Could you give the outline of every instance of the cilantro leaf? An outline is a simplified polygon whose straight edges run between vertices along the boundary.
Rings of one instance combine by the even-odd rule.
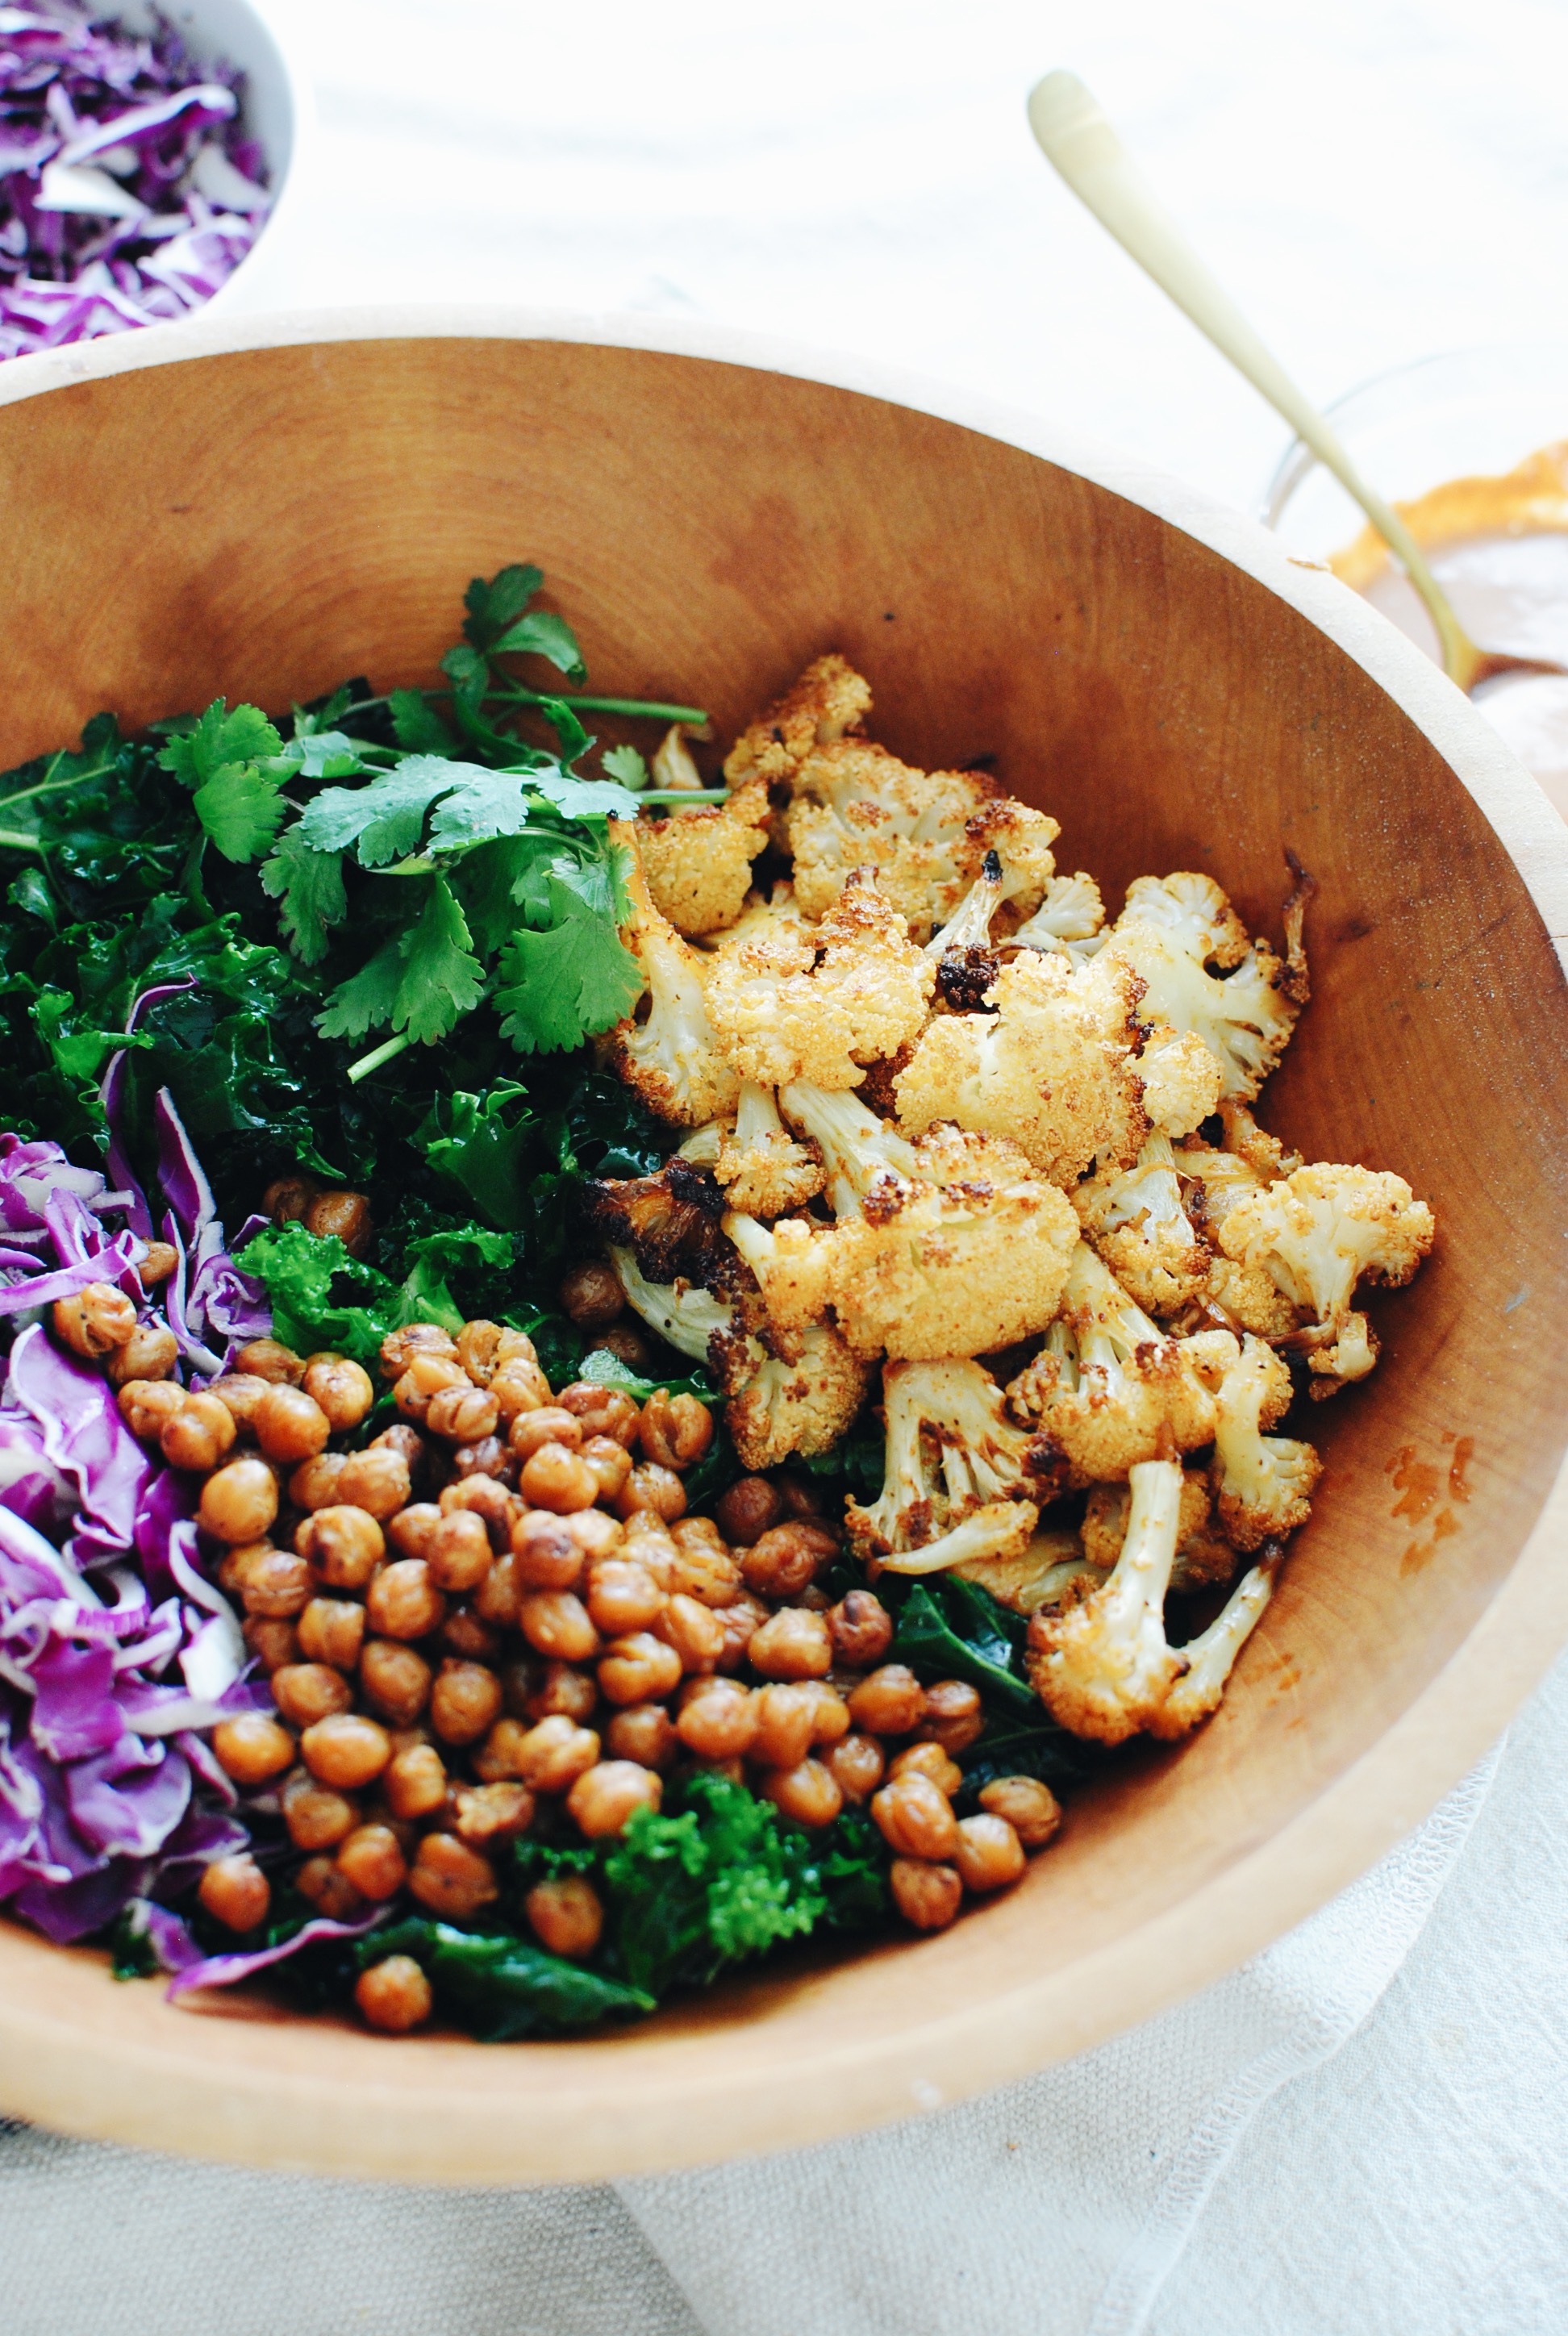
[[[454,764],[448,767],[462,774],[462,784],[440,803],[432,824],[429,847],[433,850],[464,849],[472,845],[518,833],[526,826],[530,806],[521,776],[512,772],[478,772],[472,765]],[[531,787],[537,784],[531,774],[527,783]]]
[[[231,764],[222,767],[194,794],[194,807],[201,826],[218,851],[230,861],[244,863],[258,858],[273,844],[288,806],[279,794],[279,778],[251,764]]]
[[[640,792],[648,786],[649,780],[648,766],[642,754],[632,745],[624,744],[606,750],[600,758],[602,766],[611,779],[633,793]]]
[[[280,762],[283,750],[279,734],[258,707],[242,704],[229,712],[223,698],[215,700],[191,727],[170,735],[157,760],[194,793],[194,808],[202,829],[220,853],[232,861],[244,862],[258,857],[273,843],[287,810],[278,792],[289,766]]]
[[[582,780],[567,773],[532,772],[527,783],[568,818],[633,818],[638,809],[636,799],[624,787],[604,780]]]
[[[534,920],[545,920],[550,914],[546,878],[560,852],[562,840],[557,833],[538,830],[500,838],[477,847],[453,868],[453,880],[459,891],[476,949],[487,959],[502,948],[520,922],[520,906],[528,917],[527,902],[535,901]]]
[[[211,704],[190,728],[170,735],[157,758],[160,764],[193,792],[228,765],[276,757],[283,751],[279,734],[258,707],[242,703],[230,713],[221,696]]]
[[[525,654],[543,657],[571,680],[584,681],[588,672],[573,631],[560,617],[546,611],[531,611],[488,645],[490,655]]]
[[[297,754],[299,772],[307,778],[349,776],[364,767],[357,745],[345,734],[335,730],[312,731],[297,734],[286,753]]]
[[[499,637],[520,617],[543,581],[542,571],[531,565],[514,564],[503,569],[490,581],[476,577],[472,579],[463,599],[468,613],[463,628],[466,638],[481,652],[494,646]]]
[[[487,779],[491,774],[478,765],[457,764],[435,755],[411,755],[398,765],[356,788],[331,787],[316,798],[301,817],[298,832],[304,843],[315,851],[338,852],[355,843],[361,865],[376,868],[415,850],[430,803],[459,784],[459,774]]]
[[[259,873],[263,889],[280,902],[279,923],[296,955],[307,966],[320,962],[326,953],[328,930],[345,919],[347,906],[339,855],[311,849],[302,839],[297,824],[287,832]]]
[[[393,690],[387,701],[395,737],[399,745],[414,754],[453,756],[459,752],[458,742],[421,690],[408,688]]]
[[[406,1029],[417,1042],[428,1044],[446,1036],[479,1001],[484,988],[483,968],[470,951],[471,935],[460,905],[444,879],[435,879],[419,921],[403,936],[398,946],[404,962],[392,1017],[394,1029]]]
[[[521,1054],[574,1048],[586,1037],[609,1027],[630,1012],[643,988],[642,972],[601,910],[589,904],[572,879],[589,871],[566,871],[558,864],[548,876],[548,898],[554,922],[545,930],[518,930],[502,957],[496,1009],[503,1016],[502,1033]],[[609,891],[608,872],[599,878],[600,889]]]
[[[395,936],[377,949],[357,973],[337,987],[325,1010],[317,1018],[316,1026],[322,1037],[355,1040],[392,1019],[396,1006],[403,972],[400,936]]]

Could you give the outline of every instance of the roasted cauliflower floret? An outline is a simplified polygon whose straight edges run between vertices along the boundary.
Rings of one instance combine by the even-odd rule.
[[[865,1197],[886,1177],[910,1178],[918,1172],[913,1144],[895,1128],[881,1120],[853,1094],[826,1091],[805,1083],[794,1083],[780,1091],[777,1100],[783,1115],[816,1145],[824,1165],[826,1197],[836,1217],[858,1215]]]
[[[1079,968],[1060,957],[1030,950],[1015,955],[987,995],[996,1012],[940,1016],[929,1025],[895,1085],[901,1124],[912,1135],[941,1119],[1016,1142],[1037,1169],[1068,1190],[1092,1164],[1116,1169],[1131,1166],[1149,1132],[1134,1051],[1141,1037],[1133,1017],[1141,995],[1140,982],[1126,965],[1102,956]]]
[[[1030,1438],[1008,1422],[1000,1391],[977,1361],[949,1359],[892,1362],[882,1372],[886,1426],[886,1467],[882,1493],[869,1508],[850,1503],[846,1515],[852,1545],[862,1560],[878,1560],[891,1571],[921,1574],[979,1557],[1020,1558],[1037,1523],[1037,1506],[1027,1497],[1026,1462]]]
[[[1320,1163],[1303,1167],[1237,1200],[1225,1214],[1216,1237],[1224,1253],[1242,1267],[1265,1273],[1310,1327],[1296,1340],[1310,1348],[1324,1382],[1363,1377],[1372,1368],[1377,1349],[1363,1319],[1351,1314],[1356,1285],[1360,1279],[1398,1286],[1409,1282],[1432,1245],[1436,1231],[1432,1211],[1398,1175],[1355,1165]]]
[[[745,1387],[768,1358],[768,1349],[747,1323],[745,1308],[696,1282],[681,1278],[667,1285],[651,1281],[642,1272],[633,1249],[610,1246],[609,1254],[629,1306],[675,1350],[708,1364],[727,1394]]]
[[[1078,1533],[1070,1527],[1038,1527],[1024,1550],[1016,1555],[990,1554],[960,1562],[950,1569],[959,1578],[974,1582],[1011,1611],[1027,1618],[1047,1604],[1059,1604],[1098,1587],[1105,1574],[1089,1564]]]
[[[767,844],[770,808],[766,786],[760,780],[738,788],[725,803],[674,809],[661,819],[642,813],[635,822],[647,882],[655,906],[681,934],[691,937],[714,933],[734,925],[741,914],[750,883],[751,864]]]
[[[968,823],[970,845],[984,846],[978,875],[952,917],[926,942],[926,954],[936,966],[939,990],[944,1005],[952,1011],[976,1011],[997,978],[1007,937],[992,932],[998,912],[1010,909],[1014,924],[1042,900],[1055,865],[1049,847],[1059,831],[1054,819],[1005,797],[998,797]]]
[[[1132,1169],[1103,1173],[1077,1185],[1071,1197],[1085,1234],[1129,1295],[1151,1313],[1171,1312],[1190,1302],[1203,1290],[1213,1259],[1208,1244],[1186,1212],[1169,1136],[1151,1134]]]
[[[784,827],[797,897],[807,916],[823,915],[854,868],[872,867],[881,889],[906,919],[911,938],[923,943],[935,925],[950,919],[984,855],[968,833],[969,822],[998,793],[993,782],[976,773],[925,773],[906,765],[880,746],[848,738],[809,754],[794,773]]]
[[[802,1206],[823,1190],[826,1175],[816,1146],[795,1139],[783,1124],[772,1088],[748,1081],[742,1085],[734,1124],[721,1127],[714,1155],[714,1173],[731,1210],[770,1219]]]
[[[783,878],[774,883],[766,898],[755,890],[747,893],[737,920],[721,931],[702,936],[700,945],[707,957],[719,959],[735,950],[777,940],[786,932],[809,939],[815,931],[815,924],[801,911],[792,882]]]
[[[609,828],[615,841],[630,846],[628,886],[633,914],[621,937],[641,967],[649,1006],[645,1018],[628,1017],[615,1027],[600,1044],[604,1058],[657,1115],[685,1125],[696,1126],[735,1108],[741,1079],[721,1053],[705,1000],[705,960],[681,937],[654,905],[635,845],[635,832],[628,822],[612,822]]]
[[[849,1428],[864,1398],[870,1376],[869,1367],[854,1358],[827,1324],[816,1324],[791,1345],[791,1358],[766,1355],[750,1377],[734,1390],[726,1410],[726,1420],[742,1465],[752,1472],[774,1466],[794,1455],[808,1457],[830,1449]]]
[[[1110,1577],[1086,1598],[1055,1612],[1041,1609],[1029,1622],[1027,1663],[1035,1689],[1057,1723],[1082,1737],[1114,1746],[1142,1731],[1170,1739],[1186,1733],[1217,1707],[1239,1650],[1263,1610],[1271,1588],[1273,1562],[1254,1568],[1238,1587],[1215,1623],[1186,1650],[1170,1647],[1163,1616],[1180,1529],[1183,1475],[1174,1461],[1155,1459],[1131,1470],[1129,1513],[1125,1539]]]
[[[1288,1408],[1293,1389],[1285,1363],[1262,1340],[1248,1336],[1237,1360],[1223,1373],[1216,1395],[1216,1429],[1212,1476],[1221,1525],[1227,1540],[1238,1550],[1253,1551],[1268,1539],[1281,1539],[1307,1521],[1321,1465],[1315,1448],[1309,1443],[1266,1435]]]
[[[1064,954],[1076,961],[1096,952],[1104,930],[1104,905],[1098,887],[1091,876],[1081,871],[1069,877],[1054,875],[1046,886],[1040,906],[1010,936],[1010,945]]]
[[[1208,1240],[1213,1252],[1208,1275],[1198,1299],[1207,1313],[1262,1338],[1280,1338],[1295,1332],[1299,1310],[1261,1269],[1240,1265],[1219,1247],[1220,1231],[1232,1208],[1243,1197],[1262,1189],[1301,1163],[1258,1129],[1246,1107],[1228,1099],[1222,1106],[1222,1115],[1247,1146],[1246,1153],[1211,1146],[1194,1135],[1174,1146],[1174,1165],[1183,1183],[1189,1215]],[[1245,1127],[1232,1118],[1239,1111],[1245,1115]]]
[[[707,1261],[723,1247],[719,1226],[725,1206],[724,1197],[705,1167],[684,1152],[676,1155],[657,1175],[636,1179],[589,1180],[581,1187],[579,1206],[584,1226],[610,1247],[632,1250],[643,1276],[655,1282],[672,1282],[682,1275],[702,1280]]]
[[[788,780],[813,750],[830,745],[860,729],[872,704],[871,687],[840,654],[831,653],[811,663],[791,688],[751,724],[734,745],[725,764],[726,780],[734,787],[755,776],[766,783]]]
[[[1183,1136],[1194,1130],[1217,1109],[1224,1081],[1224,1066],[1196,1034],[1159,1023],[1150,1031],[1138,1063],[1144,1109],[1152,1125],[1168,1137]]]
[[[1101,959],[1115,956],[1130,966],[1144,984],[1144,1013],[1146,1020],[1195,1034],[1222,1063],[1225,1094],[1254,1097],[1290,1039],[1306,994],[1305,967],[1299,974],[1263,941],[1251,942],[1222,891],[1207,876],[1183,872],[1166,878],[1140,877],[1129,889],[1124,911],[1108,935]]]
[[[810,1217],[783,1217],[770,1227],[748,1213],[734,1212],[723,1218],[723,1231],[756,1279],[771,1324],[783,1332],[798,1331],[825,1316],[833,1302],[842,1255],[836,1238],[840,1228],[825,1226]]]
[[[936,972],[908,939],[903,920],[864,871],[853,871],[813,934],[784,925],[762,941],[710,959],[706,989],[709,1014],[727,1057],[748,1081],[775,1087],[803,1080],[824,1089],[845,1089],[858,1083],[870,1061],[893,1053],[922,1027]]]
[[[1078,1242],[1062,1296],[1060,1319],[1051,1326],[1045,1347],[1007,1390],[1012,1416],[1041,1429],[1041,1473],[1054,1457],[1063,1485],[1125,1479],[1135,1464],[1208,1445],[1214,1434],[1215,1408],[1213,1384],[1235,1350],[1235,1342],[1223,1331],[1189,1341],[1170,1338],[1135,1305],[1086,1242]]]
[[[1183,1471],[1176,1548],[1170,1585],[1171,1593],[1184,1594],[1230,1581],[1235,1571],[1236,1549],[1213,1527],[1213,1501],[1207,1470],[1189,1465]],[[1081,1530],[1085,1562],[1106,1573],[1115,1565],[1125,1536],[1131,1493],[1125,1484],[1096,1484],[1089,1496]]]

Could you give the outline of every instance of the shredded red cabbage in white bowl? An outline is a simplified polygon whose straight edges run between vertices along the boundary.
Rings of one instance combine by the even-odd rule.
[[[0,6],[0,359],[183,316],[214,297],[252,248],[275,205],[287,161],[292,124],[278,119],[287,78],[266,25],[241,0],[196,0],[164,13],[132,5],[93,7],[89,0],[27,0]],[[249,80],[265,73],[270,134],[258,141]]]

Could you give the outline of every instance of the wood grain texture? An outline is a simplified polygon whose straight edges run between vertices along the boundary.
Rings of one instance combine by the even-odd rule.
[[[1287,842],[1316,874],[1312,1007],[1265,1103],[1270,1124],[1311,1156],[1398,1168],[1437,1209],[1439,1250],[1413,1289],[1371,1304],[1385,1357],[1372,1382],[1314,1413],[1327,1463],[1320,1500],[1220,1716],[1189,1745],[1077,1801],[1064,1837],[1016,1892],[940,1936],[838,1964],[807,1958],[612,2039],[493,2049],[437,2037],[396,2044],[245,2000],[174,2012],[151,1984],[114,1987],[97,1959],[0,1925],[0,2104],[62,2127],[261,2163],[472,2182],[606,2175],[798,2143],[928,2107],[1086,2047],[1239,1961],[1339,1886],[1421,1815],[1497,1729],[1568,1630],[1559,1475],[1567,1431],[1558,1358],[1568,1338],[1563,983],[1552,937],[1485,800],[1544,900],[1561,897],[1568,851],[1472,711],[1328,578],[1299,579],[1235,521],[1150,510],[1159,492],[898,403],[744,362],[569,339],[354,328],[310,343],[240,320],[127,353],[86,354],[0,396],[1,610],[8,654],[0,763],[58,744],[103,705],[141,722],[228,693],[281,708],[360,671],[378,686],[433,677],[466,578],[529,557],[580,633],[596,688],[706,702],[726,734],[820,650],[840,647],[872,680],[876,735],[927,766],[978,759],[1062,822],[1059,865],[1091,869],[1111,900],[1138,872],[1206,869],[1276,940]],[[1450,1486],[1456,1440],[1475,1456]]]

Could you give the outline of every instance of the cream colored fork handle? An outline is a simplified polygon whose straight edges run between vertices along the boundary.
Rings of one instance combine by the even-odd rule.
[[[1471,686],[1481,661],[1405,522],[1360,477],[1329,424],[1297,387],[1186,240],[1153,192],[1090,92],[1075,74],[1058,70],[1041,79],[1028,97],[1028,115],[1036,139],[1062,178],[1113,237],[1276,410],[1353,497],[1398,557],[1438,628],[1445,669],[1462,689]]]

